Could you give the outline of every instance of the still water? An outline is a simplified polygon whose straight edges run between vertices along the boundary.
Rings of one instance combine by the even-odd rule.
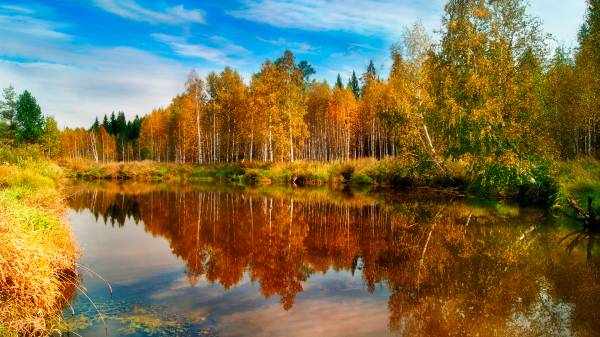
[[[180,336],[596,336],[600,334],[600,257],[593,237],[573,236],[558,242],[573,229],[543,210],[521,208],[506,204],[440,196],[422,192],[403,193],[280,188],[239,188],[219,186],[178,186],[104,183],[93,185],[77,183],[71,190],[69,220],[81,250],[82,285],[90,299],[80,292],[72,303],[75,316],[68,308],[65,312],[76,333],[85,336]],[[88,267],[112,285],[112,296],[106,283],[87,269]]]

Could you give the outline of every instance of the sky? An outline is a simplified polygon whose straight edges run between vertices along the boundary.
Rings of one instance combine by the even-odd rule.
[[[315,79],[333,82],[339,72],[345,81],[354,69],[361,74],[371,58],[380,72],[388,73],[390,64],[389,47],[400,40],[403,29],[419,20],[435,36],[440,26],[445,0],[240,0],[236,1],[200,0],[98,0],[0,1],[0,87],[14,86],[17,91],[29,90],[37,99],[45,114],[54,116],[62,127],[90,126],[95,117],[115,111],[124,111],[128,117],[147,114],[155,108],[167,106],[175,95],[183,90],[186,76],[194,68],[202,77],[212,71],[220,71],[227,65],[237,70],[248,81],[266,59],[276,59],[288,48],[294,53],[298,61],[307,60],[316,70]],[[541,19],[546,33],[552,34],[554,43],[571,47],[576,46],[576,36],[585,12],[585,0],[530,0],[529,14]]]

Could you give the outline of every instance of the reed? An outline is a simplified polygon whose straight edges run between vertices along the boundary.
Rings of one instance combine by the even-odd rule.
[[[68,227],[63,220],[66,206],[58,183],[62,176],[62,170],[57,165],[43,161],[23,161],[18,164],[0,164],[0,243],[0,312],[0,336],[47,335],[61,329],[61,312],[74,295],[78,280],[75,263],[77,256],[77,250]]]

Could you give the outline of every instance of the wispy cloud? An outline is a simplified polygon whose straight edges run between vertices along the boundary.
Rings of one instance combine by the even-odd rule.
[[[12,4],[0,4],[0,10],[15,12],[16,12],[24,14],[32,14],[35,12],[31,9],[23,6],[20,6]]]
[[[182,82],[189,68],[174,60],[158,56],[144,50],[123,46],[103,47],[81,44],[76,36],[68,35],[59,31],[60,24],[36,15],[13,15],[4,8],[0,14],[0,87],[5,87],[12,84],[20,91],[28,89],[36,96],[45,113],[56,116],[60,124],[72,126],[89,125],[94,116],[121,109],[129,115],[146,113],[157,107],[166,105],[177,92],[183,89]],[[204,69],[199,69],[200,75],[208,72]]]
[[[209,37],[204,41],[210,44],[191,43],[186,39],[182,37],[158,33],[151,36],[155,39],[167,45],[177,54],[181,56],[204,59],[217,64],[228,64],[235,63],[235,60],[250,54],[248,50],[222,37],[218,36]]]
[[[51,21],[39,19],[35,17],[36,9],[14,5],[0,4],[0,31],[1,35],[6,36],[13,34],[20,34],[50,39],[69,39],[71,36],[60,31],[60,25]]]
[[[310,54],[315,52],[318,48],[314,47],[308,43],[304,42],[291,41],[284,38],[270,39],[265,39],[260,37],[256,37],[259,41],[273,45],[278,46],[284,47],[290,49],[294,52],[300,54]]]
[[[287,0],[263,0],[253,1],[245,0],[241,9],[229,11],[229,14],[235,17],[283,28],[293,28],[312,31],[333,30],[348,31],[363,34],[381,35],[385,34],[398,35],[404,26],[410,24],[419,18],[427,22],[432,20],[439,21],[439,16],[428,8],[422,8],[414,4],[405,4],[392,0],[377,1],[373,0],[335,0],[331,1],[321,0],[301,0],[297,1]]]
[[[145,7],[133,0],[95,0],[96,5],[106,11],[119,16],[132,20],[154,24],[159,24],[176,25],[190,23],[202,24],[206,23],[204,10],[196,9],[186,9],[182,4],[170,7],[166,6],[151,8]]]

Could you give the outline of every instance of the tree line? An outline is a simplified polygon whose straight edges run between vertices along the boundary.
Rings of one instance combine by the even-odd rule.
[[[439,39],[435,43],[419,22],[407,29],[400,42],[391,47],[392,66],[389,74],[378,74],[372,60],[364,72],[358,75],[354,72],[345,84],[340,75],[334,85],[310,79],[315,72],[307,61],[298,62],[289,50],[274,61],[266,60],[247,83],[238,72],[229,67],[201,78],[193,70],[188,76],[184,91],[174,98],[168,107],[156,109],[144,117],[127,122],[123,113],[96,123],[89,129],[67,129],[61,133],[61,151],[64,156],[93,158],[98,161],[143,159],[196,164],[248,161],[345,160],[367,157],[423,158],[436,164],[449,159],[476,160],[484,165],[494,162],[520,163],[538,158],[567,159],[582,156],[597,156],[600,148],[600,36],[600,1],[589,0],[587,13],[578,37],[578,46],[575,50],[558,49],[550,54],[548,38],[542,31],[540,21],[528,14],[523,0],[451,0],[446,3]]]
[[[60,144],[59,131],[56,120],[51,116],[44,116],[41,109],[34,96],[27,89],[18,95],[13,86],[4,87],[0,101],[0,141],[12,143],[16,142],[21,143],[35,143],[40,145],[44,153],[49,157],[59,155]]]

